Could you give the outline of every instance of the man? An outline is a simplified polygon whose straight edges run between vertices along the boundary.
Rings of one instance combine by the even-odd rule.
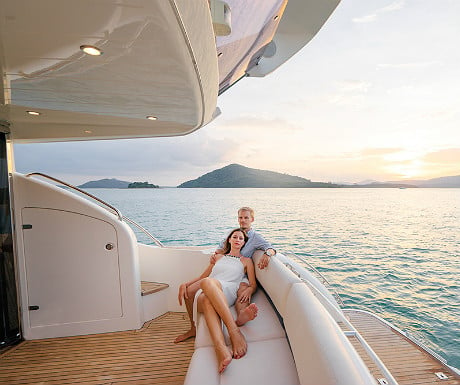
[[[240,228],[246,232],[248,236],[248,240],[241,250],[241,254],[250,258],[256,250],[263,250],[264,254],[259,262],[258,266],[261,270],[265,268],[269,265],[270,258],[276,254],[276,250],[258,233],[251,227],[254,220],[254,210],[249,207],[243,207],[238,210],[238,220]],[[235,309],[237,313],[236,325],[241,326],[255,318],[258,310],[256,304],[250,304],[251,294],[250,296],[249,284],[247,280],[243,280],[240,285],[238,292],[238,297],[235,303]],[[191,325],[190,330],[185,333],[178,336],[174,342],[177,343],[181,342],[196,335],[196,330],[193,318],[193,303],[195,295],[199,287],[195,286],[191,287],[180,287],[179,292],[179,301],[181,305],[184,299]],[[223,240],[219,247],[211,257],[210,262],[215,264],[215,255],[223,252]]]

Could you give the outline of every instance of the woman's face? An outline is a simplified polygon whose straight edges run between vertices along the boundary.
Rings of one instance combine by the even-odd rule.
[[[231,236],[229,240],[230,245],[235,248],[239,249],[244,246],[245,241],[244,234],[240,231],[235,231]]]

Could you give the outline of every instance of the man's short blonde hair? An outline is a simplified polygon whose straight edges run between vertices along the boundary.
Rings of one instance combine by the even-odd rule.
[[[238,214],[240,214],[241,211],[248,211],[250,214],[253,220],[254,220],[255,214],[254,215],[254,210],[252,208],[248,207],[242,207],[238,210]]]

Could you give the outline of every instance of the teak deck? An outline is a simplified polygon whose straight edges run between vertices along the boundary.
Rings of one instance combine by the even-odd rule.
[[[445,365],[433,358],[421,348],[404,336],[394,331],[387,325],[371,314],[352,310],[345,310],[345,313],[354,326],[380,358],[391,373],[399,385],[426,385],[430,384],[447,385],[460,385],[460,377]],[[363,360],[369,368],[371,372],[377,379],[384,378],[377,367],[364,351],[355,338],[351,337],[349,340],[360,354]],[[448,379],[441,380],[437,377],[435,373],[443,373]]]
[[[0,385],[64,385],[69,384],[96,385],[182,385],[194,348],[194,339],[178,344],[173,343],[174,338],[188,329],[189,323],[187,313],[166,313],[166,314],[146,323],[141,330],[30,341],[25,341],[0,356]]]
[[[66,385],[71,384],[94,385],[182,385],[194,348],[194,339],[178,344],[173,343],[174,338],[189,327],[188,316],[184,313],[168,313],[146,323],[141,330],[82,336],[25,341],[0,355],[0,385]],[[434,359],[423,350],[405,337],[395,332],[388,326],[370,314],[349,310],[344,311],[355,327],[382,360],[400,385],[460,385],[460,378],[445,365]],[[349,338],[377,380],[384,377],[354,338]],[[442,372],[448,379],[442,380],[435,375]]]

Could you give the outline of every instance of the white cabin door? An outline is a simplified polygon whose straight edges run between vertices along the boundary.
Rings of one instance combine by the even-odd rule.
[[[30,322],[30,327],[38,327],[118,318],[122,317],[122,308],[117,235],[114,227],[107,222],[88,216],[67,211],[42,208],[24,208],[22,212],[28,299]]]

